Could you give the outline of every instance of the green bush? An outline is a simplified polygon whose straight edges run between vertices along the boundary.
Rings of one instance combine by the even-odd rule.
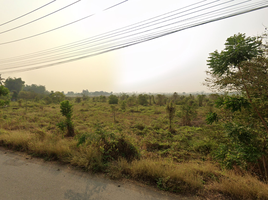
[[[57,125],[61,130],[65,130],[63,129],[67,128],[67,136],[73,137],[74,135],[74,130],[73,123],[71,119],[73,110],[72,111],[72,106],[68,100],[64,100],[66,101],[61,102],[60,109],[61,109],[60,111],[62,115],[66,117],[66,120],[63,122],[58,123]]]
[[[118,97],[114,95],[110,95],[109,98],[109,104],[118,104]]]
[[[95,146],[102,155],[102,159],[104,163],[111,162],[109,161],[117,160],[121,157],[125,158],[129,162],[135,159],[138,159],[140,155],[136,147],[123,136],[122,135],[118,136],[111,132],[108,132],[103,129],[98,123],[95,127],[95,132],[91,133],[85,133],[79,136],[77,146],[84,145],[91,145]]]

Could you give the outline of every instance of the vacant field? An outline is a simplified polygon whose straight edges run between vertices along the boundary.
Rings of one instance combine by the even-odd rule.
[[[11,102],[10,106],[0,110],[0,142],[2,146],[29,153],[34,156],[42,157],[47,160],[59,160],[82,168],[89,171],[106,173],[112,179],[128,178],[137,180],[156,187],[162,190],[183,194],[192,194],[211,199],[268,199],[268,185],[251,176],[241,169],[225,170],[213,159],[213,151],[217,148],[219,143],[225,140],[223,129],[220,122],[213,125],[206,125],[205,116],[213,107],[213,98],[207,97],[202,104],[198,104],[198,100],[191,96],[187,101],[190,106],[184,107],[187,97],[176,103],[176,110],[170,126],[170,122],[166,110],[166,105],[161,106],[156,103],[152,103],[146,106],[134,106],[128,105],[122,106],[121,102],[113,108],[106,102],[100,102],[95,99],[87,99],[78,103],[73,99],[69,101],[73,104],[73,113],[72,120],[75,132],[75,137],[65,137],[66,131],[62,131],[57,124],[66,119],[61,114],[59,104],[51,104],[47,105],[42,102]]]

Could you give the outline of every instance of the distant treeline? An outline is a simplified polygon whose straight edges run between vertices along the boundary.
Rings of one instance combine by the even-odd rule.
[[[75,97],[90,96],[109,96],[114,93],[110,92],[112,93],[109,93],[104,91],[100,91],[90,92],[86,89],[87,90],[82,90],[82,92],[80,93],[76,93],[72,91],[67,92],[66,96],[69,97]]]

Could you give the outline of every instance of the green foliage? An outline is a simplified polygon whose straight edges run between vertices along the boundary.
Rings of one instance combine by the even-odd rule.
[[[138,97],[138,101],[139,105],[147,106],[148,104],[147,95],[145,94],[140,94]]]
[[[58,128],[62,131],[64,131],[66,127],[66,123],[64,122],[59,122],[57,125]]]
[[[17,95],[19,99],[31,100],[35,100],[34,99],[39,97],[39,94],[36,93],[32,91],[27,91],[21,90],[23,91],[19,91],[21,92]],[[14,99],[16,99],[15,97]]]
[[[223,107],[227,110],[231,110],[232,112],[241,111],[242,108],[250,108],[251,106],[250,102],[246,98],[242,97],[235,97],[225,96],[227,97],[221,98],[216,102],[217,107],[225,106]]]
[[[136,147],[132,144],[122,135],[118,136],[115,134],[111,132],[107,132],[100,124],[96,124],[95,127],[95,131],[92,133],[86,133],[79,136],[78,137],[78,141],[77,146],[84,145],[91,145],[95,146],[102,155],[102,161],[105,163],[115,160],[117,160],[121,157],[125,158],[129,162],[140,157],[140,155]]]
[[[18,102],[20,108],[22,105],[23,100],[21,99],[20,99],[16,102]]]
[[[113,114],[114,122],[114,123],[118,122],[116,120],[116,115],[117,107],[116,106],[112,104],[111,106],[111,110]]]
[[[48,92],[46,90],[45,86],[33,84],[31,85],[27,85],[22,89],[25,91],[29,91],[39,94],[47,94]]]
[[[58,103],[62,102],[65,98],[65,96],[62,92],[58,92],[58,91],[54,93],[53,90],[49,96],[52,100],[53,103]]]
[[[80,103],[82,99],[81,97],[76,97],[75,100],[76,103]]]
[[[0,106],[2,106],[9,105],[10,101],[9,96],[9,92],[8,88],[7,88],[2,85],[0,85],[0,99],[1,97],[0,102]]]
[[[72,109],[72,105],[68,100],[64,100],[66,101],[61,102],[60,109],[61,109],[60,111],[62,115],[66,117],[66,120],[63,122],[58,123],[57,126],[62,130],[64,130],[66,126],[67,130],[67,136],[73,137],[74,135],[74,130],[73,123],[71,119],[73,110]]]
[[[128,98],[127,101],[127,105],[131,107],[132,105],[133,107],[136,103],[136,97],[134,96],[132,96]]]
[[[182,125],[187,126],[191,126],[192,119],[193,120],[196,116],[197,115],[196,106],[192,104],[194,103],[191,101],[188,102],[181,106],[181,110],[178,114],[179,117],[182,118]]]
[[[260,48],[261,44],[261,40],[259,38],[253,37],[247,37],[243,34],[240,33],[238,34],[228,38],[225,44],[225,49],[219,53],[218,51],[214,51],[212,54],[211,52],[208,62],[209,67],[214,74],[224,75],[222,74],[227,73],[231,72],[231,67],[236,68],[241,62],[249,60],[262,54],[262,50]]]
[[[82,97],[83,101],[88,101],[89,99],[89,97],[87,95],[83,94],[82,93]]]
[[[9,92],[8,88],[4,87],[6,86],[0,85],[0,96],[6,96],[10,93]]]
[[[212,124],[214,122],[218,122],[218,117],[217,113],[211,112],[206,116],[206,120],[207,124]]]
[[[122,100],[124,101],[121,101],[120,106],[121,110],[124,111],[126,110],[126,104],[127,106],[126,100]]]
[[[60,109],[61,114],[67,118],[67,119],[71,119],[72,113],[73,112],[72,109],[72,104],[69,104],[71,103],[67,100],[66,100],[62,102],[61,101],[60,107],[61,111]]]
[[[109,98],[109,104],[118,104],[118,97],[115,95],[110,95]]]
[[[43,98],[44,101],[46,105],[48,105],[52,103],[53,103],[53,101],[51,97],[49,96],[47,96]]]
[[[166,101],[166,96],[165,95],[157,94],[156,99],[156,104],[161,106],[165,105]]]
[[[204,94],[196,96],[198,97],[198,103],[199,107],[202,107],[203,105],[204,100],[206,96],[207,95],[202,95]]]
[[[166,107],[166,111],[168,115],[169,121],[169,129],[171,132],[172,128],[172,121],[175,115],[176,109],[176,105],[175,105],[171,102],[169,103],[168,103]]]
[[[99,98],[100,102],[106,102],[106,96],[101,95]]]
[[[10,77],[6,79],[5,84],[5,88],[6,86],[9,90],[10,91],[16,91],[17,93],[17,94],[21,91],[23,87],[25,82],[21,80],[23,79],[19,78],[10,78]]]
[[[215,153],[215,158],[219,160],[225,167],[230,168],[234,166],[239,166],[245,169],[251,167],[258,173],[259,177],[267,181],[268,179],[268,169],[266,165],[266,160],[268,156],[267,146],[268,140],[268,128],[267,124],[268,110],[266,106],[268,103],[267,93],[268,89],[267,84],[268,79],[267,75],[268,65],[268,59],[262,56],[262,43],[260,38],[252,37],[248,37],[240,33],[227,39],[224,50],[219,53],[216,51],[210,54],[208,62],[211,78],[206,80],[209,87],[221,90],[223,89],[231,91],[236,91],[243,95],[239,96],[224,96],[219,98],[216,102],[216,106],[223,111],[229,111],[231,118],[224,125],[227,140],[219,146]],[[216,114],[210,113],[207,118],[207,122],[212,123],[217,118]],[[259,167],[262,163],[263,167]]]

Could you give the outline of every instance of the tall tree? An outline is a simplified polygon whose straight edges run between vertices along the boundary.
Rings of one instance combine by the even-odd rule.
[[[258,172],[262,178],[268,180],[267,158],[268,156],[268,124],[267,126],[268,110],[267,106],[268,104],[268,88],[267,84],[268,80],[268,59],[263,56],[262,42],[258,37],[247,37],[243,34],[238,34],[228,38],[225,44],[225,49],[219,53],[216,51],[210,54],[208,62],[210,71],[207,73],[211,75],[207,80],[207,85],[211,88],[228,91],[236,91],[241,94],[238,96],[225,96],[216,102],[217,106],[232,112],[232,120],[224,124],[224,127],[229,139],[229,143],[220,145],[218,156],[226,165],[243,165],[252,163],[258,163]],[[206,119],[211,122],[218,119],[217,115],[211,115]]]
[[[9,78],[11,77],[7,78],[5,82],[5,86],[10,90],[8,91],[16,91],[17,93],[17,94],[21,91],[23,87],[25,82],[21,80],[23,79],[19,78]]]
[[[45,86],[33,84],[31,85],[27,85],[22,89],[25,91],[30,91],[34,92],[38,94],[43,94],[48,93],[46,90]]]
[[[210,73],[213,75],[216,80],[214,83],[216,86],[220,86],[221,89],[228,87],[232,90],[240,91],[245,93],[254,110],[262,122],[268,135],[268,127],[267,123],[264,118],[261,114],[259,109],[254,105],[251,92],[250,94],[249,84],[246,83],[245,76],[245,70],[242,69],[246,66],[245,62],[262,55],[263,51],[261,48],[262,44],[260,38],[254,37],[247,37],[243,34],[240,33],[228,38],[225,44],[225,49],[219,53],[218,51],[211,53],[209,58],[208,63],[210,69]]]

